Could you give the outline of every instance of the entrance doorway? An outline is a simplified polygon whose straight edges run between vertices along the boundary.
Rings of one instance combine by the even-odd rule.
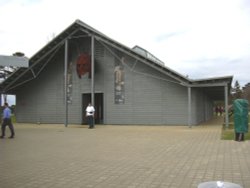
[[[94,97],[95,103],[94,107],[95,109],[95,113],[94,117],[96,125],[97,124],[103,124],[103,93],[95,93]],[[82,111],[83,116],[82,120],[82,124],[87,124],[87,119],[85,115],[85,110],[91,100],[91,93],[85,93],[87,94],[82,94],[82,105],[83,113]]]

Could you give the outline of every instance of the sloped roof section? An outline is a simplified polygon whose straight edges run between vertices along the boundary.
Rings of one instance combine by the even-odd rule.
[[[0,88],[2,93],[8,93],[11,89],[19,86],[35,78],[46,65],[46,61],[45,59],[48,55],[49,54],[54,53],[59,49],[57,48],[63,45],[65,40],[69,35],[77,30],[79,26],[75,23],[71,25],[65,30],[46,45],[33,56],[30,58],[29,63],[29,67],[27,68],[23,68],[23,67],[18,69],[14,72],[5,80],[1,83]]]
[[[40,50],[33,56],[29,60],[30,64],[28,68],[20,68],[10,76],[6,80],[0,84],[0,89],[2,93],[11,93],[12,89],[13,89],[37,77],[41,71],[45,68],[50,59],[50,55],[57,53],[63,46],[66,40],[70,38],[80,36],[78,35],[94,36],[96,40],[100,41],[121,51],[139,60],[162,73],[167,75],[176,80],[176,83],[184,86],[197,87],[209,87],[217,85],[223,86],[220,84],[228,84],[229,89],[231,85],[232,77],[217,78],[198,80],[192,80],[176,72],[165,66],[163,62],[148,52],[149,56],[139,53],[135,50],[128,47],[110,38],[104,34],[95,29],[90,26],[79,20],[77,20],[67,28],[51,41]]]

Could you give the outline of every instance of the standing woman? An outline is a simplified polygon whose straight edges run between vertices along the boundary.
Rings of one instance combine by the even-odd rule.
[[[2,136],[1,134],[0,138],[4,138],[5,136],[5,132],[6,126],[9,126],[9,128],[11,132],[11,136],[9,137],[10,139],[14,138],[15,134],[13,125],[11,121],[11,111],[9,107],[8,108],[8,103],[4,103],[3,117],[2,128],[1,126]]]
[[[92,106],[90,102],[86,109],[86,116],[88,121],[89,127],[89,129],[93,129],[94,127],[94,114],[95,110],[93,106]]]

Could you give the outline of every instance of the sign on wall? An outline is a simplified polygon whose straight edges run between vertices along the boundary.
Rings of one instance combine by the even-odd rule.
[[[86,53],[81,53],[78,58],[76,64],[76,69],[78,77],[81,78],[84,74],[88,73],[89,74],[89,78],[91,78],[91,56]]]
[[[72,95],[73,87],[73,83],[72,79],[74,78],[72,78],[73,70],[72,72],[73,66],[73,62],[70,62],[68,66],[67,79],[67,101],[68,103],[72,103]]]

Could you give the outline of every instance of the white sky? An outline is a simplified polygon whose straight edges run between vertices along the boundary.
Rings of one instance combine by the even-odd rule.
[[[131,48],[137,44],[147,50],[164,62],[166,66],[192,79],[198,79],[234,75],[233,85],[237,79],[242,87],[250,81],[250,1],[246,0],[131,0],[72,0],[68,1],[56,0],[0,0],[0,55],[11,55],[15,52],[20,51],[26,54],[27,57],[31,57],[47,43],[54,34],[59,34],[77,19],[79,19],[113,39]]]

